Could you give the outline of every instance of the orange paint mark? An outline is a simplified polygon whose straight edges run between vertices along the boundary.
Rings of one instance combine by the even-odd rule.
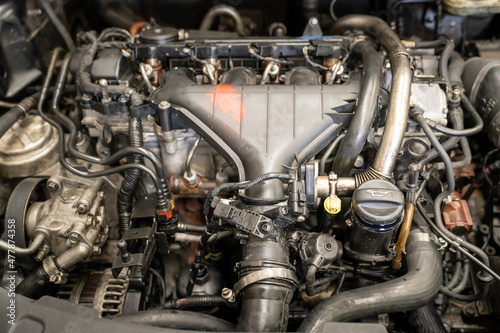
[[[242,94],[238,92],[230,85],[216,85],[214,92],[208,93],[207,96],[216,109],[222,111],[227,117],[232,119],[237,122],[240,123],[242,115],[244,111],[244,107],[242,103]]]

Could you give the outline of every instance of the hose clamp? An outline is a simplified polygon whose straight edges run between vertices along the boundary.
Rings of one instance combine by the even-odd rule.
[[[297,278],[294,272],[289,269],[281,268],[266,268],[258,271],[253,272],[243,277],[234,285],[233,290],[235,297],[242,290],[249,285],[260,281],[270,279],[283,280],[291,283],[298,287],[299,287],[299,283]]]
[[[67,281],[68,273],[65,273],[58,268],[54,260],[54,257],[50,256],[52,257],[47,257],[43,262],[43,267],[49,277],[49,281],[55,284],[65,284]]]
[[[451,250],[454,252],[459,248],[464,241],[464,240],[459,237],[456,237],[450,244],[449,242],[450,247],[450,251]]]
[[[402,51],[398,51],[400,52],[397,52],[391,55],[390,59],[391,59],[396,56],[403,55],[404,55],[409,58],[410,58],[410,55],[406,52]]]

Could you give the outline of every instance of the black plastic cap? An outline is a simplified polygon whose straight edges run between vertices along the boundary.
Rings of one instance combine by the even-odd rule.
[[[393,184],[388,181],[375,179],[368,181],[360,185],[355,191],[352,198],[352,203],[353,211],[357,221],[363,226],[378,232],[383,232],[388,231],[396,227],[399,223],[404,209],[405,201],[403,193]]]

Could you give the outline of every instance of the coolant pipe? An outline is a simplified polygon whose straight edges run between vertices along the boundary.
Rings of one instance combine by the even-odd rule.
[[[383,20],[377,17],[365,15],[349,15],[341,18],[335,23],[332,29],[332,33],[341,34],[348,30],[361,30],[368,34],[372,35],[382,46],[387,51],[391,66],[392,76],[390,95],[387,118],[383,134],[380,145],[375,157],[374,163],[365,177],[359,177],[364,181],[374,178],[391,178],[392,173],[404,135],[408,119],[410,91],[412,78],[412,72],[410,66],[409,56],[405,48],[399,38]]]
[[[442,258],[437,248],[432,242],[429,235],[415,230],[410,233],[407,249],[407,254],[406,258],[408,271],[405,275],[393,280],[347,291],[331,297],[318,304],[307,316],[297,330],[297,332],[321,332],[324,324],[328,322],[336,322],[351,321],[374,315],[415,310],[425,305],[437,295],[442,281]]]

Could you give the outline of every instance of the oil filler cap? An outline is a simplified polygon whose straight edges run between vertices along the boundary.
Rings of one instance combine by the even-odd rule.
[[[368,181],[362,184],[354,191],[352,199],[352,207],[355,218],[362,226],[376,232],[386,232],[396,227],[400,222],[404,208],[405,200],[403,193],[393,184],[389,181],[376,179]]]

